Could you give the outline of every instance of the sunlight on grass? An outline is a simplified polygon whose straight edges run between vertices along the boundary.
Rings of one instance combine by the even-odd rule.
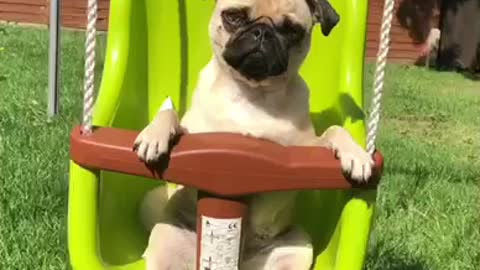
[[[480,174],[480,83],[467,80],[461,75],[450,73],[440,73],[412,67],[389,66],[387,76],[379,145],[386,158],[385,174],[379,195],[376,223],[369,249],[366,270],[460,270],[477,269],[480,264],[479,182]],[[84,38],[82,33],[64,32],[62,36],[61,103],[60,116],[52,121],[46,117],[46,103],[48,52],[48,33],[44,30],[8,26],[0,34],[0,77],[0,258],[0,269],[65,269],[67,264],[66,235],[66,219],[69,143],[69,133],[72,126],[81,120]],[[373,73],[370,65],[366,73],[366,84],[369,90]]]

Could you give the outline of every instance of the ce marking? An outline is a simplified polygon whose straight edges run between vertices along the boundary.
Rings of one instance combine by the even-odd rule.
[[[233,229],[238,229],[238,224],[236,223],[231,223],[228,225],[228,229],[232,230]]]

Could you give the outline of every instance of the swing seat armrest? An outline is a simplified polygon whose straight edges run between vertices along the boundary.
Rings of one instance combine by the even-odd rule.
[[[154,165],[147,165],[138,158],[132,147],[138,132],[134,131],[107,127],[95,128],[93,134],[85,136],[81,134],[81,129],[77,125],[71,135],[71,157],[74,162],[86,168],[116,172],[164,180],[175,183],[196,188],[200,190],[221,196],[228,196],[233,197],[262,192],[315,189],[349,189],[354,188],[375,189],[379,181],[383,167],[383,155],[377,151],[374,157],[375,164],[373,176],[367,183],[361,184],[347,180],[343,174],[339,162],[331,150],[319,147],[286,147],[267,141],[231,133],[215,133],[189,134],[181,136],[168,157],[160,160]]]

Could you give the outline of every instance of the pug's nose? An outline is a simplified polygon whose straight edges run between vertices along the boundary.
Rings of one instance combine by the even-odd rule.
[[[253,35],[255,40],[259,42],[263,42],[265,40],[271,39],[273,36],[273,32],[271,28],[266,25],[260,24],[262,25],[259,25],[252,30]]]

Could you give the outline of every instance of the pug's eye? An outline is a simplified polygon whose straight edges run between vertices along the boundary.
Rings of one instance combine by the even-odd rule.
[[[248,22],[248,17],[247,10],[245,9],[227,9],[229,10],[224,10],[221,15],[224,26],[228,32],[233,32]]]
[[[283,35],[291,44],[294,44],[300,42],[303,38],[305,34],[305,30],[304,29],[301,25],[294,23],[288,19],[286,19],[277,29],[279,33]]]

